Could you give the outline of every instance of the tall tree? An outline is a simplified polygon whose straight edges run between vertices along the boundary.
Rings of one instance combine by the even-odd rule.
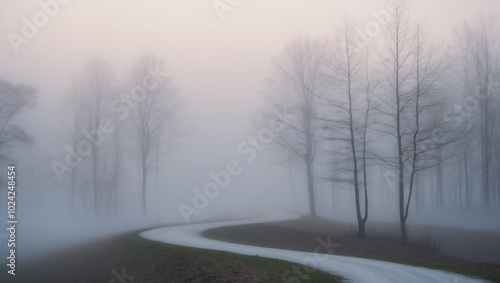
[[[68,145],[76,152],[80,141],[85,140],[81,131],[84,127],[84,117],[85,109],[82,105],[82,98],[77,90],[77,81],[75,80],[71,86],[70,90],[63,99],[64,109],[60,112],[64,117],[63,122],[61,126],[62,130],[61,137],[62,144],[58,143],[55,144],[57,151],[54,159],[63,161],[68,153],[66,149]],[[76,197],[80,196],[85,210],[86,206],[86,195],[89,184],[89,171],[88,160],[84,160],[73,156],[73,163],[69,164],[59,163],[60,165],[54,162],[52,165],[57,178],[51,178],[57,185],[62,187],[70,192],[71,204],[71,212],[73,216],[76,211]]]
[[[309,212],[310,216],[316,216],[316,209],[314,185],[314,163],[317,145],[316,133],[317,127],[316,119],[318,103],[317,98],[324,89],[324,66],[326,58],[326,46],[324,42],[306,37],[299,37],[292,40],[286,47],[282,55],[274,61],[274,74],[268,81],[268,88],[266,93],[267,109],[263,112],[266,119],[276,119],[285,125],[283,130],[275,134],[273,141],[287,155],[287,159],[292,162],[297,161],[305,167],[305,173],[307,180],[307,187],[309,206]],[[286,109],[288,120],[275,114],[276,109]]]
[[[495,102],[498,98],[498,83],[499,65],[499,43],[498,22],[496,16],[481,16],[480,20],[474,24],[465,23],[457,38],[456,45],[461,47],[459,51],[463,62],[461,62],[464,66],[461,80],[467,82],[464,92],[468,95],[468,99],[474,101],[474,105],[478,105],[477,109],[466,109],[472,112],[469,118],[471,122],[477,125],[480,131],[479,135],[480,139],[481,153],[482,202],[484,206],[489,206],[491,200],[490,195],[492,162],[495,151],[495,146],[496,115]]]
[[[124,175],[125,171],[123,163],[124,152],[125,148],[124,144],[125,142],[124,138],[127,129],[124,122],[119,117],[118,113],[111,113],[108,110],[106,114],[113,126],[113,132],[109,133],[109,137],[103,145],[103,153],[101,154],[102,158],[103,168],[102,180],[104,187],[104,199],[103,204],[106,209],[106,211],[109,215],[113,206],[115,213],[117,208],[117,198],[118,188],[120,184],[120,177]],[[116,95],[115,99],[119,99]]]
[[[81,104],[82,112],[82,125],[81,131],[89,142],[91,149],[91,166],[92,170],[91,175],[94,198],[94,211],[96,215],[100,215],[103,204],[102,201],[101,174],[103,173],[101,159],[101,152],[105,137],[101,131],[102,121],[106,118],[105,114],[112,98],[115,87],[115,82],[112,67],[103,59],[99,57],[92,57],[87,63],[83,71],[75,82],[74,95],[78,96],[78,100]]]
[[[170,77],[163,73],[164,64],[164,60],[154,55],[142,55],[133,66],[130,81],[134,96],[136,97],[137,105],[132,108],[131,117],[133,125],[132,128],[137,148],[140,163],[142,199],[142,205],[143,213],[146,213],[147,187],[147,177],[152,165],[167,153],[166,150],[172,140],[178,137],[176,122],[176,115],[182,106],[178,99]]]
[[[358,225],[358,236],[365,239],[365,224],[368,218],[368,192],[367,163],[367,137],[371,98],[373,94],[373,79],[371,75],[368,59],[357,36],[358,27],[355,22],[344,18],[336,30],[336,38],[333,42],[329,67],[331,71],[330,80],[332,84],[330,94],[326,99],[328,105],[332,106],[333,113],[323,118],[331,132],[330,138],[335,142],[341,141],[343,145],[339,147],[334,144],[333,158],[337,160],[340,150],[345,158],[340,162],[348,168],[342,168],[342,172],[350,172],[353,178],[347,178],[348,182],[352,183],[354,190],[356,213]],[[364,194],[364,204],[361,208],[361,194]],[[335,177],[333,181],[346,181]],[[339,159],[334,162],[339,164]]]
[[[406,0],[393,0],[391,7],[391,16],[392,20],[387,26],[385,52],[382,56],[388,94],[380,96],[382,104],[381,110],[389,118],[378,123],[381,125],[380,131],[391,137],[395,144],[395,151],[381,159],[384,163],[397,172],[399,214],[401,241],[404,245],[408,243],[406,225],[417,172],[433,167],[439,164],[438,158],[440,149],[455,140],[447,127],[446,122],[440,114],[440,106],[444,100],[436,88],[441,72],[441,61],[439,53],[428,40],[427,33],[421,24],[412,24],[409,5]]]
[[[388,84],[388,89],[391,93],[391,97],[384,103],[389,106],[385,113],[389,115],[392,121],[388,122],[387,126],[391,129],[388,133],[395,139],[396,145],[396,160],[384,161],[397,170],[398,180],[398,192],[401,241],[405,245],[407,242],[405,204],[405,180],[404,163],[405,159],[404,152],[405,129],[403,111],[409,109],[410,105],[406,105],[402,100],[409,95],[411,88],[409,85],[410,77],[413,71],[412,55],[414,50],[414,35],[411,33],[409,9],[406,1],[392,1],[392,5],[391,16],[392,20],[387,27],[386,47],[385,68],[385,73]]]

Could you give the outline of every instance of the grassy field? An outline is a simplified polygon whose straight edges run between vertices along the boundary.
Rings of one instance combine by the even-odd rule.
[[[341,282],[341,278],[327,273],[284,261],[253,256],[238,255],[226,252],[190,248],[160,243],[140,238],[138,231],[119,237],[97,241],[91,244],[49,256],[36,261],[18,265],[16,276],[1,274],[0,282],[48,282],[52,283],[65,282],[115,282],[119,283],[128,282],[132,283],[143,282]]]
[[[270,223],[241,225],[210,229],[203,232],[203,236],[213,239],[236,243],[258,246],[310,252],[314,251],[318,244],[317,238],[332,237],[332,241],[338,245],[333,254],[380,260],[447,271],[493,282],[500,282],[500,264],[474,262],[465,260],[416,247],[404,246],[390,239],[376,238],[359,239],[346,229],[335,230],[335,223],[330,223],[326,220],[312,220],[307,217],[295,220]]]

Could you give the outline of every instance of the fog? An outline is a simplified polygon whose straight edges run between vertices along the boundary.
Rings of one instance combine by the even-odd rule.
[[[316,0],[239,1],[227,11],[219,12],[212,1],[111,0],[107,1],[87,0],[58,1],[56,12],[29,38],[24,35],[22,43],[12,44],[12,32],[23,37],[24,17],[33,23],[33,16],[43,10],[41,3],[52,1],[26,0],[22,1],[0,0],[0,77],[15,84],[26,83],[36,88],[38,99],[35,107],[23,110],[9,122],[18,125],[34,138],[31,143],[0,144],[0,154],[7,156],[0,177],[3,188],[7,175],[7,165],[16,165],[17,214],[20,227],[18,237],[28,246],[40,246],[46,236],[41,230],[49,228],[61,231],[60,239],[76,239],[85,226],[105,234],[162,224],[198,222],[211,220],[249,218],[281,212],[309,214],[308,185],[303,161],[288,162],[287,154],[273,142],[263,145],[265,149],[251,150],[251,139],[271,122],[264,113],[271,107],[267,99],[270,89],[269,84],[276,72],[275,62],[294,38],[307,37],[311,39],[332,40],[335,36],[335,27],[343,17],[356,18],[361,28],[374,19],[373,14],[389,9],[385,0]],[[151,54],[164,61],[161,75],[167,75],[177,102],[175,118],[166,123],[175,131],[174,137],[163,144],[165,156],[147,170],[145,209],[142,204],[141,165],[133,132],[118,137],[124,142],[122,167],[115,192],[110,195],[110,204],[101,203],[102,211],[94,211],[94,190],[90,181],[82,185],[73,203],[71,192],[52,169],[55,161],[64,163],[72,117],[69,97],[91,58],[100,58],[112,67],[114,92],[127,94],[134,85],[130,78],[138,59]],[[452,152],[443,159],[444,205],[440,206],[436,196],[436,166],[419,172],[420,208],[411,199],[408,225],[438,225],[500,232],[499,212],[500,194],[498,183],[498,140],[491,142],[491,201],[488,208],[482,203],[480,150],[471,152],[471,186],[476,188],[468,208],[461,189],[458,195],[453,192],[461,175],[453,157],[463,152],[454,143],[443,151]],[[431,27],[429,37],[442,51],[455,44],[455,31],[460,30],[465,22],[475,23],[482,15],[500,13],[500,3],[496,0],[410,1],[412,17],[425,20]],[[316,214],[324,218],[356,223],[355,197],[352,184],[332,181],[332,171],[339,170],[339,160],[332,156],[331,141],[320,136],[314,167]],[[391,187],[397,178],[382,164],[374,162],[368,171],[369,228],[383,222],[399,223],[398,188]],[[226,186],[192,213],[197,197],[194,188],[201,190],[214,179],[210,176],[224,170],[230,177]],[[372,142],[371,147],[390,151],[392,144],[385,137]],[[443,75],[439,88],[448,96],[453,75]],[[372,63],[381,58],[384,47],[373,47]],[[2,219],[7,219],[7,200],[2,195]],[[133,129],[132,117],[132,113],[123,123]],[[91,168],[88,156],[81,168]],[[332,149],[341,151],[342,146],[334,145]],[[114,149],[112,144],[100,153]],[[108,100],[102,108],[111,108]],[[96,218],[101,228],[94,228]],[[443,72],[454,68],[446,65]],[[372,41],[382,41],[381,35]],[[88,233],[90,239],[98,234]]]

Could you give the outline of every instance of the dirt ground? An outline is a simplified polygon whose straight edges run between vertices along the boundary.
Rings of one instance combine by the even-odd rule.
[[[356,236],[357,226],[350,224],[315,218],[302,218],[295,220],[263,224],[254,224],[214,229],[204,232],[207,237],[263,246],[312,252],[323,243],[330,243],[330,252],[334,254],[378,259],[446,269],[473,275],[480,274],[485,278],[500,282],[500,264],[474,261],[475,257],[482,253],[488,253],[494,259],[500,256],[500,236],[493,233],[474,232],[468,230],[431,227],[411,227],[409,233],[414,236],[410,239],[410,246],[399,245],[396,227],[378,225],[377,229],[367,226],[367,239],[360,239]],[[450,254],[442,254],[443,250]]]
[[[70,283],[114,283],[195,282],[213,283],[226,282],[281,282],[283,275],[294,266],[289,262],[259,257],[239,255],[225,252],[197,249],[165,244],[140,238],[137,232],[128,235],[99,240],[77,247],[55,253],[28,263],[19,263],[16,270],[16,276],[12,276],[5,273],[0,274],[0,282],[4,283]],[[342,281],[340,277],[316,270],[303,282],[337,283]]]

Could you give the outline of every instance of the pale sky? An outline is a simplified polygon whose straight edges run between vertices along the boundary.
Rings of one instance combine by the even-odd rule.
[[[271,73],[271,59],[280,53],[289,38],[302,34],[320,36],[327,35],[333,24],[342,14],[355,15],[361,24],[373,20],[370,13],[386,9],[385,0],[244,0],[221,21],[210,0],[73,0],[63,6],[28,43],[21,45],[17,55],[12,49],[8,39],[9,32],[20,34],[23,26],[22,17],[32,18],[35,13],[41,10],[37,0],[0,0],[0,75],[14,81],[25,81],[39,87],[40,104],[37,110],[27,114],[24,120],[41,123],[27,122],[27,127],[37,136],[51,136],[57,129],[57,114],[61,107],[61,99],[68,87],[70,77],[81,70],[86,60],[93,55],[101,55],[115,67],[118,76],[122,76],[137,56],[144,52],[154,52],[164,57],[178,89],[180,98],[187,104],[185,116],[190,135],[175,156],[176,162],[169,174],[183,178],[177,183],[180,190],[188,190],[192,187],[203,185],[210,170],[217,170],[229,160],[237,157],[236,148],[251,132],[249,117],[258,110],[263,82]],[[436,38],[443,40],[466,19],[474,19],[482,12],[500,13],[500,0],[413,0],[413,12],[432,23]],[[239,193],[239,197],[257,198],[276,180],[263,178],[256,180],[255,173],[243,175],[236,184],[253,184]],[[269,171],[250,163],[245,170],[258,172]],[[283,170],[273,169],[280,181],[287,177]],[[183,199],[190,201],[188,193]]]

